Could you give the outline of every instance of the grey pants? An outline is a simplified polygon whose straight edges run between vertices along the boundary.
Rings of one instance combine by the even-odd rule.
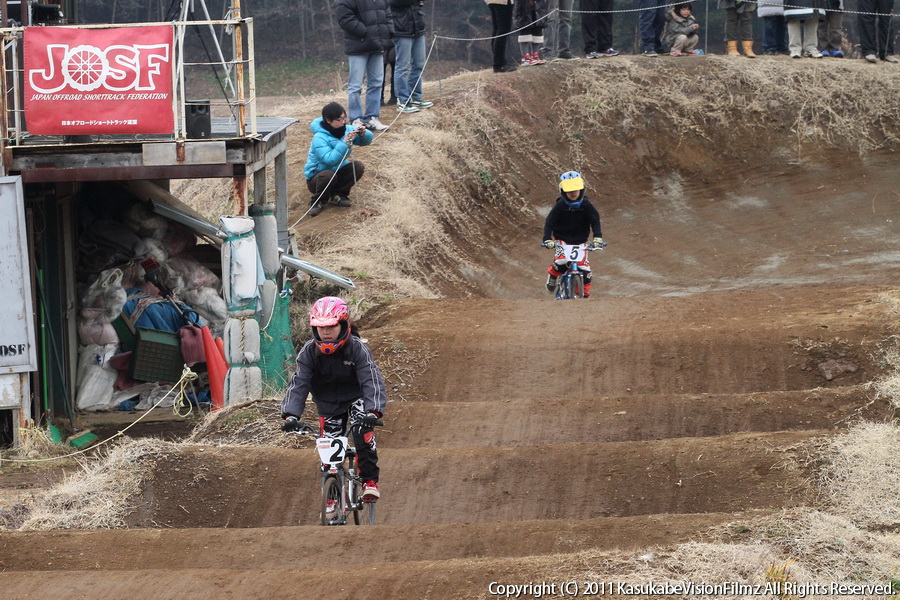
[[[681,35],[676,36],[670,52],[686,52],[693,51],[699,40],[699,36],[696,34],[687,35],[681,34]]]
[[[551,12],[555,9],[560,9],[548,18],[548,25],[544,30],[544,46],[549,57],[555,57],[564,52],[571,52],[570,43],[571,37],[574,0],[548,0],[548,11]]]
[[[725,37],[726,41],[753,41],[752,27],[753,11],[744,11],[738,12],[738,8],[726,8]]]
[[[789,41],[788,44],[791,55],[806,53],[813,53],[817,51],[818,33],[818,18],[815,16],[804,21],[788,21],[787,25]]]

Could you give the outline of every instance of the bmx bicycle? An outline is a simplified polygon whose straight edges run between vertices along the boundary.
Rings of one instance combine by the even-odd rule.
[[[578,244],[572,245],[555,242],[551,245],[541,243],[543,247],[554,249],[558,246],[562,248],[562,254],[566,259],[565,271],[558,279],[554,295],[556,300],[562,300],[584,298],[584,269],[579,269],[579,264],[584,262],[586,253],[604,248],[607,243],[602,243],[599,247],[595,247],[591,244]]]
[[[348,437],[342,436],[330,437],[316,431],[313,427],[307,424],[301,424],[300,429],[288,434],[316,436],[316,449],[321,462],[322,485],[321,518],[321,525],[326,526],[346,525],[351,521],[356,525],[364,524],[375,525],[376,502],[362,499],[363,484],[359,476],[355,448],[350,446]],[[361,423],[352,423],[348,434],[361,427]],[[375,425],[382,426],[384,422],[379,419]]]

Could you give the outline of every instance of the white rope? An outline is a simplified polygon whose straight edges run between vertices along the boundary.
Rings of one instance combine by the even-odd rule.
[[[4,461],[16,463],[40,463],[64,459],[83,454],[96,449],[100,446],[106,444],[123,435],[128,430],[139,422],[153,410],[162,404],[177,387],[179,390],[179,396],[183,395],[185,383],[197,379],[198,375],[185,365],[182,376],[164,396],[138,418],[130,424],[110,437],[84,449],[67,454],[59,456],[36,459],[4,459],[0,458],[0,462]],[[178,407],[178,401],[173,406]]]

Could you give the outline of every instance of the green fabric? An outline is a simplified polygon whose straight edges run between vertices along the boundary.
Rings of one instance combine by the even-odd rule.
[[[260,359],[259,364],[262,374],[263,384],[266,392],[282,391],[287,387],[288,377],[295,355],[295,351],[291,339],[289,313],[290,293],[277,294],[273,312],[272,319],[265,330],[261,331],[260,340]],[[286,290],[290,290],[290,286],[286,285]]]

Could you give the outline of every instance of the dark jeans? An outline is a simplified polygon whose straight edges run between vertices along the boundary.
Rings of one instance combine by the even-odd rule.
[[[336,172],[329,170],[321,171],[307,181],[307,186],[312,195],[310,205],[318,201],[322,204],[326,203],[333,194],[347,195],[358,180],[362,178],[364,171],[363,163],[359,161],[351,161]]]
[[[493,55],[493,65],[495,71],[507,64],[506,56],[506,52],[509,34],[512,28],[513,5],[505,5],[491,4],[489,7],[491,12],[492,22],[492,38],[491,43]]]
[[[787,29],[784,17],[779,15],[763,17],[763,36],[762,45],[764,53],[769,54],[784,54],[788,53],[787,36]]]
[[[875,54],[881,58],[894,53],[894,37],[891,25],[891,13],[895,0],[859,0],[858,9],[859,13],[879,13],[875,15],[858,14],[858,20],[859,36],[862,56]]]
[[[640,11],[639,22],[639,32],[641,39],[640,51],[649,51],[662,52],[661,37],[666,22],[665,15],[665,0],[639,0],[639,8],[647,10]]]
[[[613,12],[597,13],[584,13],[582,15],[582,31],[584,43],[584,50],[586,54],[592,52],[603,52],[613,47],[612,30]],[[613,0],[580,0],[580,11],[613,11]]]

